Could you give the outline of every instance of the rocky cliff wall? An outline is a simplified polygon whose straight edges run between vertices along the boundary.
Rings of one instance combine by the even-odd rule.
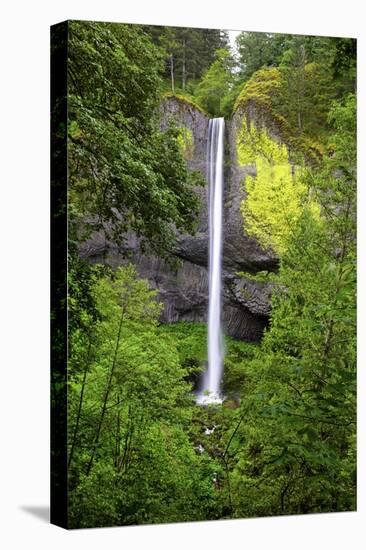
[[[239,166],[236,149],[236,136],[243,117],[248,115],[238,111],[226,127],[226,146],[224,210],[223,261],[223,322],[226,333],[236,338],[255,341],[260,339],[268,320],[270,288],[266,283],[259,282],[238,275],[239,271],[254,274],[259,271],[276,269],[277,259],[269,253],[262,250],[255,240],[245,235],[243,228],[243,220],[240,211],[240,204],[244,197],[243,181],[247,174],[253,175],[253,165]],[[164,304],[162,322],[193,321],[206,321],[208,302],[208,185],[197,189],[201,202],[198,227],[195,235],[178,235],[172,255],[180,259],[178,267],[173,268],[161,258],[140,253],[138,240],[134,234],[129,235],[123,250],[118,248],[116,244],[106,241],[102,233],[95,233],[89,241],[83,243],[80,250],[81,256],[93,262],[106,262],[113,266],[117,266],[126,263],[126,248],[130,252],[132,259],[141,277],[148,279],[152,287],[158,290],[159,298]],[[178,125],[189,129],[193,138],[193,148],[187,160],[189,167],[206,175],[206,156],[208,119],[204,113],[188,102],[174,98],[167,98],[162,105],[162,127],[166,126],[172,117]]]

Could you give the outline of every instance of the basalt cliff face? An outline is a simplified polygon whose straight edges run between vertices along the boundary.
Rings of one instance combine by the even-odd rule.
[[[255,175],[253,165],[239,166],[236,149],[236,136],[244,116],[249,117],[250,113],[237,111],[231,121],[226,124],[226,156],[225,171],[223,255],[222,261],[223,301],[223,323],[226,333],[236,338],[251,341],[259,340],[268,321],[270,292],[272,288],[266,283],[258,282],[237,274],[243,272],[251,274],[264,270],[276,270],[278,260],[272,254],[261,249],[255,240],[245,235],[240,207],[240,203],[245,197],[243,182],[247,175]],[[197,232],[193,235],[177,235],[177,243],[170,253],[180,260],[176,269],[162,259],[140,251],[138,238],[133,234],[129,235],[122,250],[115,243],[107,242],[101,233],[94,233],[91,238],[80,246],[80,255],[92,262],[105,262],[115,267],[126,262],[126,251],[129,251],[129,261],[134,263],[140,276],[149,280],[151,287],[157,289],[159,298],[164,304],[161,321],[170,323],[180,321],[206,321],[208,302],[208,185],[197,189],[201,204]],[[162,129],[172,117],[178,125],[188,129],[192,137],[193,147],[187,161],[190,168],[199,171],[206,177],[207,135],[209,119],[198,109],[188,102],[174,98],[168,98],[163,102],[161,119]]]

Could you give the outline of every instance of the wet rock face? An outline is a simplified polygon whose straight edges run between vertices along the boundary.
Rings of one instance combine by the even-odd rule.
[[[236,156],[236,136],[240,123],[240,114],[226,125],[226,158],[224,204],[223,265],[222,279],[223,283],[223,323],[225,331],[234,338],[255,341],[259,340],[268,321],[270,292],[270,287],[265,283],[261,283],[238,276],[238,272],[246,271],[252,273],[263,270],[272,270],[276,268],[277,259],[261,249],[255,240],[246,236],[243,230],[243,220],[240,211],[240,203],[245,198],[242,182],[247,174],[253,174],[253,166],[239,167]],[[197,189],[201,202],[198,227],[195,235],[178,235],[172,255],[180,259],[178,267],[174,268],[162,259],[144,254],[139,249],[138,240],[134,234],[129,235],[124,250],[120,250],[116,244],[106,241],[102,234],[96,233],[80,247],[80,255],[92,262],[106,262],[115,267],[126,263],[126,247],[130,253],[140,276],[149,280],[151,287],[158,290],[159,299],[165,304],[162,314],[162,322],[195,321],[206,321],[208,304],[208,185]],[[162,129],[167,125],[170,117],[191,130],[194,141],[194,150],[192,158],[188,160],[189,167],[206,175],[206,158],[208,119],[205,115],[188,103],[170,98],[162,105]]]

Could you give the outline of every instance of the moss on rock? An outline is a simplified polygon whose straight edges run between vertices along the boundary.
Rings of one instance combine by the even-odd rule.
[[[187,160],[192,160],[194,153],[194,138],[193,133],[191,129],[185,126],[179,126],[177,140],[183,157]]]
[[[234,105],[234,112],[240,107],[245,108],[249,102],[254,100],[258,106],[260,105],[268,110],[272,115],[272,100],[274,96],[282,86],[282,80],[280,71],[276,68],[269,69],[265,68],[257,71],[253,75],[244,85]]]
[[[317,205],[310,203],[307,186],[302,182],[302,168],[291,165],[287,146],[270,137],[266,129],[258,129],[252,124],[248,125],[244,118],[241,128],[237,134],[237,148],[239,164],[254,164],[256,168],[256,176],[247,176],[245,180],[246,199],[241,203],[241,210],[245,224],[245,230],[248,235],[256,238],[264,248],[271,248],[280,255],[286,251],[288,241],[301,214],[304,202],[308,204],[316,216],[318,211]]]
[[[179,102],[184,106],[188,106],[197,110],[207,117],[209,117],[210,116],[201,105],[198,104],[194,99],[187,95],[180,94],[174,93],[170,91],[168,91],[164,93],[163,97],[167,99],[171,99],[170,98],[174,99],[178,102]]]
[[[286,145],[289,151],[291,157],[296,159],[300,156],[304,156],[307,161],[311,163],[318,163],[324,152],[322,145],[318,141],[303,134],[299,135],[297,129],[291,127],[287,120],[279,111],[279,107],[282,103],[282,91],[285,84],[282,77],[281,72],[278,68],[263,68],[254,73],[250,79],[245,83],[234,105],[233,115],[238,112],[249,118],[249,113],[264,121],[264,126],[271,127],[278,133],[280,138]]]

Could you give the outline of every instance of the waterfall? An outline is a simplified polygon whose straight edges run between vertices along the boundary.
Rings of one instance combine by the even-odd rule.
[[[201,404],[216,403],[222,403],[220,391],[223,363],[223,346],[221,328],[221,283],[222,237],[223,186],[224,182],[223,173],[224,145],[224,118],[216,118],[209,121],[208,143],[207,148],[209,192],[209,295],[208,322],[208,367],[203,377],[201,390],[196,401]]]

